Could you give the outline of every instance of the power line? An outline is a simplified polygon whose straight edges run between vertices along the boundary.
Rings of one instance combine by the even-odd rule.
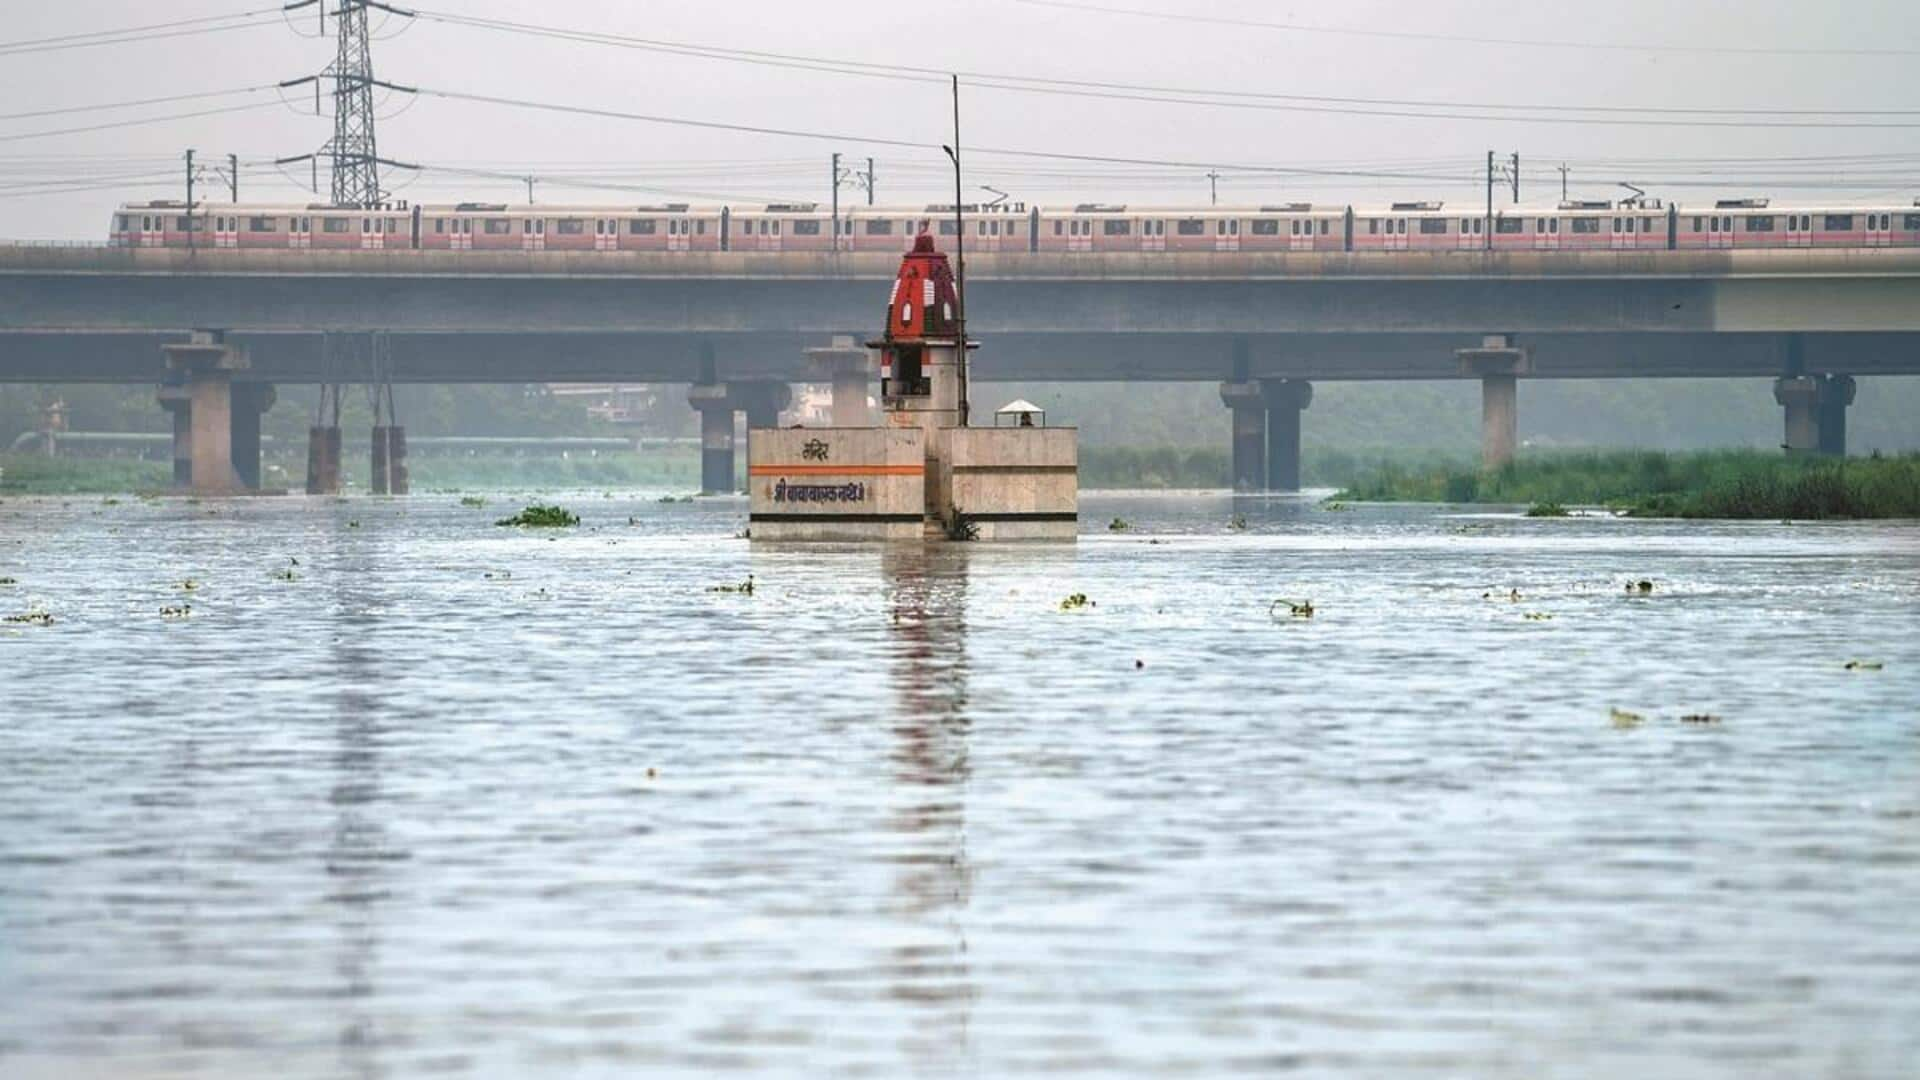
[[[118,129],[268,108],[279,108],[279,102],[275,101],[225,107],[84,126],[5,135],[0,135],[0,143],[20,141],[66,135]]]
[[[80,106],[75,106],[7,114],[0,114],[0,121],[7,121],[100,111],[106,111],[194,100],[202,100],[263,92],[276,88],[269,86],[255,86],[225,90],[183,94]]]
[[[1342,28],[1127,8],[1068,0],[1014,0],[1027,5],[1148,19],[1313,34],[1463,44],[1623,52],[1757,56],[1907,57],[1920,56],[1920,49],[1895,49],[1708,46],[1691,46],[1455,35],[1426,32]]]
[[[212,16],[143,26],[0,43],[0,55],[15,56],[64,51],[108,45],[148,42],[266,26],[271,24],[261,16],[278,14],[278,8],[222,16]]]
[[[1428,119],[1497,120],[1516,122],[1535,118],[1509,114],[1537,112],[1554,114],[1554,122],[1662,126],[1816,126],[1821,128],[1881,125],[1686,123],[1603,119],[1618,116],[1785,117],[1920,116],[1920,109],[1809,109],[1596,105],[1446,101],[1297,94],[1148,85],[1107,81],[1054,78],[961,70],[956,73],[970,85],[986,89],[1169,104]],[[421,10],[418,17],[451,25],[574,42],[757,65],[936,84],[947,81],[919,67],[705,45]],[[1486,117],[1436,110],[1467,110],[1500,114]],[[1583,113],[1600,114],[1601,118],[1580,118]],[[1246,102],[1277,103],[1252,106]]]

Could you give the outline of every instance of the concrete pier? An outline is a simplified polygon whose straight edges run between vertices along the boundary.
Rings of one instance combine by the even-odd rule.
[[[380,425],[372,428],[371,441],[371,479],[370,490],[373,494],[392,495],[404,495],[409,493],[410,485],[406,460],[405,428],[397,425]]]
[[[810,373],[831,385],[831,422],[834,427],[851,428],[871,426],[872,420],[869,398],[872,375],[876,366],[869,351],[859,345],[853,336],[836,335],[830,346],[805,350]]]
[[[233,374],[249,367],[245,351],[226,342],[224,334],[218,331],[195,331],[188,342],[162,346],[167,365],[185,384],[188,399],[191,472],[191,490],[204,494],[229,494],[242,490],[244,486],[234,464]]]
[[[1783,449],[1790,455],[1819,455],[1842,456],[1846,453],[1846,411],[1856,396],[1856,385],[1852,377],[1844,375],[1803,375],[1776,378],[1774,386],[1775,400],[1784,408],[1784,434]]]
[[[1514,345],[1511,334],[1485,335],[1481,347],[1455,351],[1463,375],[1479,378],[1482,384],[1483,423],[1482,468],[1496,468],[1511,463],[1517,448],[1517,382],[1519,377],[1531,374],[1531,350]]]
[[[1267,410],[1266,421],[1267,454],[1266,465],[1266,484],[1270,490],[1295,492],[1301,489],[1302,412],[1310,406],[1313,396],[1313,384],[1303,380],[1262,380],[1261,385]]]
[[[1222,383],[1219,391],[1222,401],[1232,412],[1232,483],[1234,491],[1249,492],[1266,490],[1266,476],[1266,401],[1261,384],[1253,381],[1231,381]]]
[[[735,491],[734,482],[734,408],[726,385],[718,383],[693,384],[688,393],[689,404],[701,414],[702,475],[701,494],[720,494]]]
[[[243,488],[256,491],[262,489],[261,418],[277,401],[277,392],[270,383],[242,383],[231,386],[231,450],[234,469]]]
[[[791,386],[784,382],[769,381],[733,382],[729,387],[729,396],[738,410],[745,413],[748,430],[777,428],[780,414],[792,404]]]
[[[1827,375],[1820,404],[1820,423],[1819,450],[1824,455],[1845,457],[1847,451],[1847,409],[1853,403],[1857,389],[1854,378],[1847,375]]]
[[[183,383],[162,384],[158,392],[159,403],[170,413],[172,428],[171,458],[172,462],[172,484],[175,488],[186,489],[192,486],[192,434],[191,403],[189,391]]]
[[[308,495],[338,494],[341,489],[341,470],[342,436],[338,426],[312,426],[309,430],[309,441],[306,491]]]

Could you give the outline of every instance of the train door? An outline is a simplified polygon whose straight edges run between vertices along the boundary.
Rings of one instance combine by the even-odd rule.
[[[1314,249],[1314,232],[1315,224],[1312,218],[1290,220],[1288,224],[1288,249],[1294,251],[1310,251]]]
[[[781,221],[776,218],[762,218],[757,223],[757,231],[758,249],[765,252],[778,252],[782,250]]]
[[[1631,217],[1615,217],[1610,220],[1610,247],[1615,250],[1624,250],[1633,248],[1635,220]]]
[[[691,223],[686,219],[668,218],[667,223],[668,230],[667,241],[667,251],[672,252],[688,252],[691,247],[690,241]]]
[[[1215,221],[1216,229],[1215,251],[1238,251],[1240,247],[1240,221],[1236,219],[1220,219]]]
[[[1165,230],[1166,224],[1165,219],[1144,219],[1140,222],[1141,230],[1141,251],[1146,252],[1164,252],[1166,248]]]
[[[451,228],[450,245],[452,250],[466,251],[473,248],[473,220],[469,218],[455,218],[450,223]]]
[[[1093,221],[1080,219],[1069,219],[1067,223],[1068,229],[1068,240],[1067,251],[1072,252],[1086,252],[1092,250],[1092,241]]]
[[[1891,245],[1892,235],[1892,224],[1891,215],[1887,213],[1868,213],[1866,217],[1865,244],[1869,247],[1882,247]]]
[[[215,248],[238,248],[238,218],[230,215],[217,215],[213,217]]]
[[[1786,216],[1785,246],[1798,248],[1811,246],[1811,216],[1805,214],[1793,213]]]
[[[1386,219],[1386,238],[1385,249],[1391,251],[1406,251],[1409,245],[1408,232],[1408,219],[1404,217]]]
[[[1559,250],[1560,244],[1561,220],[1557,217],[1542,216],[1534,219],[1534,246],[1536,250]]]
[[[1476,250],[1483,247],[1483,218],[1460,218],[1459,223],[1459,231],[1456,241],[1456,249],[1461,250]]]
[[[158,215],[141,215],[139,231],[136,238],[136,245],[140,247],[160,247],[164,242],[164,218]]]
[[[617,221],[596,217],[594,225],[594,251],[599,252],[617,251],[618,240]]]
[[[297,216],[290,218],[289,237],[289,247],[293,249],[302,250],[310,249],[312,245],[312,228],[313,220],[311,216]]]
[[[995,220],[980,219],[975,222],[976,229],[975,243],[981,252],[997,252],[999,248],[999,222]]]

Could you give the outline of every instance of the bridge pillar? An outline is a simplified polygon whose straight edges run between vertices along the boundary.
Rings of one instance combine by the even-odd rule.
[[[1296,492],[1301,488],[1301,447],[1302,413],[1312,402],[1313,386],[1308,380],[1261,380],[1262,393],[1266,404],[1266,435],[1267,441],[1266,482],[1269,490]]]
[[[262,487],[261,435],[261,417],[277,402],[277,392],[272,384],[260,383],[234,384],[231,389],[231,449],[235,473],[245,488],[257,491]]]
[[[1776,378],[1774,386],[1775,400],[1784,408],[1785,418],[1783,449],[1790,455],[1805,455],[1818,453],[1821,449],[1821,401],[1825,387],[1825,379],[1817,374]]]
[[[871,373],[875,365],[869,351],[858,345],[853,336],[835,335],[831,346],[806,350],[810,370],[816,376],[830,381],[832,390],[831,422],[834,427],[867,427],[872,423],[869,399]]]
[[[189,342],[162,346],[169,370],[183,376],[189,397],[189,429],[192,491],[207,494],[230,494],[244,487],[233,461],[233,372],[248,369],[246,351],[226,343],[222,331],[194,331]]]
[[[755,428],[768,429],[778,427],[779,413],[792,404],[792,389],[787,383],[772,381],[751,381],[731,384],[729,388],[731,398],[739,409],[745,413],[749,432]]]
[[[185,383],[164,383],[158,388],[159,403],[171,414],[172,428],[171,458],[173,488],[188,489],[192,482],[192,426],[190,393]]]
[[[341,489],[341,469],[342,439],[340,427],[334,426],[311,426],[309,430],[309,445],[306,490],[308,495],[338,494]]]
[[[1493,334],[1484,336],[1481,347],[1456,350],[1462,374],[1481,379],[1483,395],[1483,425],[1482,468],[1496,468],[1512,462],[1517,446],[1517,379],[1531,373],[1531,350],[1514,345],[1511,335]]]
[[[1233,490],[1241,492],[1260,491],[1266,489],[1266,403],[1260,383],[1248,380],[1221,383],[1219,391],[1222,401],[1232,412],[1232,476]]]
[[[410,475],[407,463],[407,451],[405,429],[400,425],[385,425],[372,428],[372,491],[376,494],[405,495],[410,493]]]
[[[734,492],[734,406],[725,383],[700,383],[689,388],[689,402],[701,415],[702,478],[701,487],[702,494],[720,494]]]
[[[1847,452],[1847,410],[1854,400],[1857,388],[1854,378],[1847,375],[1827,375],[1820,404],[1819,433],[1819,450],[1824,455],[1844,457]]]

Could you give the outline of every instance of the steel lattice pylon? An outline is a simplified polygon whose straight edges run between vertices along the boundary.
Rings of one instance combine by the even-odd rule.
[[[335,134],[323,152],[332,161],[332,203],[337,206],[371,209],[383,204],[386,198],[380,182],[373,96],[375,80],[372,64],[368,18],[369,0],[337,0],[337,58],[327,71],[334,80]]]

